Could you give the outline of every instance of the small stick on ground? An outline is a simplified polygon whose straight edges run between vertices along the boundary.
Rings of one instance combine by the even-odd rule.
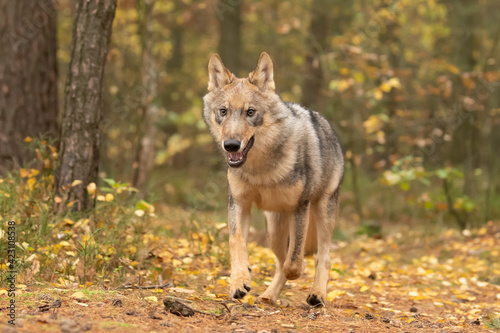
[[[155,289],[163,289],[173,287],[173,284],[171,283],[164,283],[166,284],[159,285],[147,286],[143,286],[127,285],[121,286],[115,289],[140,289],[144,290]]]
[[[177,316],[190,317],[194,315],[194,313],[198,313],[211,316],[218,318],[224,315],[225,314],[216,315],[218,314],[209,313],[197,310],[190,307],[175,299],[171,297],[168,297],[163,300],[163,302],[167,311]]]

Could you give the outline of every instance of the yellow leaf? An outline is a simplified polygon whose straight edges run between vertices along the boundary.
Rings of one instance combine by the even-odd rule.
[[[349,73],[349,69],[344,67],[340,69],[340,74],[345,75],[347,75]]]
[[[136,216],[141,217],[145,214],[144,210],[136,210],[134,213]]]
[[[380,88],[382,91],[387,93],[390,92],[392,87],[386,82],[385,82],[380,85]]]
[[[30,173],[29,177],[33,177],[39,174],[39,170],[35,169],[31,169],[30,172]]]
[[[362,285],[360,289],[360,292],[363,292],[369,290],[369,287],[365,285]]]
[[[71,185],[73,187],[74,187],[81,184],[83,182],[80,180],[74,180]]]
[[[387,83],[390,87],[398,89],[401,88],[401,84],[399,80],[399,78],[394,77],[390,79],[389,79]]]
[[[459,68],[457,66],[450,64],[448,65],[448,69],[451,73],[455,74],[459,74],[460,72]]]
[[[158,298],[155,296],[148,296],[150,297],[145,297],[144,299],[149,302],[154,302],[154,303],[158,302]]]
[[[224,287],[228,284],[227,283],[225,279],[219,279],[217,280],[218,284],[219,284],[223,287]]]
[[[381,89],[377,88],[375,88],[373,93],[375,100],[379,101],[380,100],[383,98],[383,93]]]
[[[348,89],[350,86],[349,82],[346,80],[341,80],[338,82],[337,89],[341,92],[342,92]]]
[[[381,131],[377,131],[376,135],[377,141],[378,143],[382,145],[385,144],[386,141],[385,136],[385,132]]]
[[[74,293],[70,296],[70,298],[75,299],[81,299],[86,297],[84,293],[83,295],[83,292],[79,291]]]
[[[88,184],[87,188],[87,192],[92,195],[93,194],[94,194],[96,189],[96,185],[93,181],[92,183]]]
[[[335,299],[340,296],[344,295],[345,293],[345,291],[341,290],[331,290],[327,295],[327,300],[330,301],[334,300]]]
[[[251,295],[247,294],[244,298],[243,300],[247,303],[251,305],[253,305],[255,302],[254,297]]]
[[[109,193],[107,194],[106,194],[105,198],[106,202],[110,202],[113,201],[114,197],[113,194]]]
[[[28,142],[28,143],[33,141],[31,137],[27,136],[26,138],[25,136],[24,142]]]
[[[105,201],[106,199],[103,195],[99,195],[98,197],[97,195],[97,200],[100,201]]]
[[[59,197],[58,196],[54,197],[54,202],[59,203],[63,202],[61,201],[63,200]]]
[[[7,290],[3,289],[1,289],[0,292],[0,296],[3,295],[7,295],[8,294]]]
[[[30,172],[26,169],[22,168],[20,170],[20,175],[23,179],[24,178],[28,177],[29,173]]]
[[[370,134],[382,128],[384,123],[384,122],[379,116],[375,115],[370,115],[370,117],[364,122],[363,123],[363,127],[365,128],[366,134]]]
[[[36,179],[34,178],[29,178],[27,182],[28,187],[31,191],[36,183]]]
[[[363,83],[365,80],[364,74],[360,72],[356,72],[358,73],[354,73],[354,78],[356,82]]]

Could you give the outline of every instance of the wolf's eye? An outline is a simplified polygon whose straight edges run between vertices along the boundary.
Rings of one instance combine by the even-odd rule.
[[[227,109],[226,108],[222,108],[218,111],[220,111],[220,115],[222,116],[226,116],[227,112]]]
[[[255,113],[256,111],[253,109],[251,108],[247,110],[247,116],[252,117]]]

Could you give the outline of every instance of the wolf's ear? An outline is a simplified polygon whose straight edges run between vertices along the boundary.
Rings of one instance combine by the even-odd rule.
[[[208,67],[209,73],[209,77],[208,90],[213,91],[219,89],[232,82],[235,78],[234,74],[231,73],[224,65],[220,57],[217,53],[213,53],[210,59]]]
[[[254,71],[249,74],[249,81],[253,84],[257,86],[261,91],[270,90],[275,91],[275,86],[273,74],[273,65],[272,61],[270,57],[266,52],[262,52],[259,58],[258,63]]]

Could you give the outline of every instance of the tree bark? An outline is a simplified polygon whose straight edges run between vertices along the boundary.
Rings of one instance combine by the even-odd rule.
[[[232,72],[237,73],[240,69],[241,36],[241,13],[243,0],[219,0],[215,10],[219,20],[219,27],[220,35],[218,49],[219,53],[225,64]]]
[[[117,0],[80,0],[77,4],[71,51],[71,57],[65,91],[65,100],[64,115],[62,123],[58,166],[55,179],[55,192],[64,196],[66,200],[75,201],[77,210],[83,210],[93,207],[94,201],[89,197],[86,187],[89,183],[97,182],[101,133],[101,123],[103,107],[102,96],[103,76]],[[80,180],[82,184],[74,186],[70,185],[76,180]]]
[[[133,186],[139,189],[144,194],[149,173],[153,168],[156,151],[155,146],[155,140],[157,132],[156,122],[158,115],[158,109],[157,104],[154,100],[157,94],[157,71],[156,60],[152,52],[153,40],[152,35],[153,11],[155,0],[141,0],[139,10],[142,14],[140,20],[141,27],[140,35],[142,47],[142,62],[141,66],[142,72],[142,83],[145,91],[142,102],[143,117],[141,135],[136,160],[137,167],[134,171]]]
[[[455,125],[451,150],[451,160],[453,164],[464,164],[464,180],[463,193],[467,195],[475,195],[474,170],[478,165],[480,152],[476,149],[480,135],[478,128],[480,115],[474,106],[471,110],[464,104],[465,98],[473,99],[477,105],[477,99],[473,88],[466,86],[461,78],[465,75],[469,75],[471,79],[475,79],[474,72],[478,63],[478,55],[475,51],[480,49],[479,45],[480,41],[479,36],[481,21],[479,15],[479,4],[472,0],[461,0],[457,1],[450,1],[447,3],[450,14],[452,29],[456,42],[453,54],[455,59],[455,63],[461,70],[461,76],[455,77],[453,99],[460,102],[453,106],[456,113],[457,111],[457,124],[452,124]]]
[[[23,164],[33,158],[34,154],[23,148],[22,141],[26,136],[35,137],[45,133],[55,134],[57,130],[57,104],[56,19],[57,13],[53,0],[34,1],[24,0],[0,0],[0,43],[1,47],[0,56],[0,174],[19,164]]]
[[[323,84],[324,78],[321,60],[321,56],[326,53],[326,40],[329,33],[329,26],[331,10],[333,3],[326,0],[314,0],[312,4],[311,13],[311,20],[309,28],[309,34],[307,40],[308,52],[305,61],[306,71],[302,87],[302,94],[300,103],[307,107],[321,112],[321,105]]]

